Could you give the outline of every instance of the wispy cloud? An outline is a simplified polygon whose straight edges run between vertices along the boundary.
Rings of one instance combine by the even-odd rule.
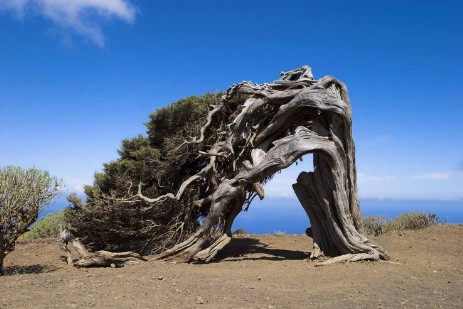
[[[86,184],[88,184],[87,185],[92,183],[92,179],[83,179],[75,177],[69,176],[64,176],[63,179],[65,187],[63,193],[63,194],[67,195],[72,193],[76,193],[78,195],[82,195],[84,192],[84,188]]]
[[[376,145],[385,144],[389,143],[391,139],[389,135],[383,134],[382,134],[374,137],[366,143],[367,145],[371,146]]]
[[[3,10],[8,10],[15,14],[17,18],[22,18],[25,11],[26,5],[28,1],[29,0],[3,0],[0,4],[0,9]]]
[[[62,30],[68,31],[86,38],[90,40],[102,48],[105,43],[105,38],[101,26],[102,23],[114,19],[118,19],[130,23],[135,20],[136,11],[130,0],[1,0],[0,5],[0,10],[5,10],[11,12],[17,17],[23,20],[30,16],[38,15],[52,22],[52,24]]]
[[[447,179],[452,176],[452,173],[447,172],[444,172],[440,173],[430,173],[418,175],[413,176],[412,178],[417,179],[434,180],[438,180]]]
[[[381,176],[373,175],[368,174],[359,172],[357,175],[358,180],[359,182],[370,181],[392,180],[398,179],[397,178],[396,176],[388,175]]]

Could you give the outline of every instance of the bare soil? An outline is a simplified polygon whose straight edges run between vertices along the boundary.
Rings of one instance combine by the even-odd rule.
[[[440,225],[427,229],[382,235],[372,239],[388,250],[394,263],[362,262],[315,267],[315,262],[307,260],[312,240],[304,235],[237,235],[230,245],[210,264],[176,264],[152,261],[131,265],[121,268],[103,268],[79,269],[65,266],[60,259],[61,252],[57,240],[22,241],[17,244],[17,249],[6,258],[5,265],[6,275],[0,278],[0,308],[192,308],[431,308],[463,308],[463,225]]]

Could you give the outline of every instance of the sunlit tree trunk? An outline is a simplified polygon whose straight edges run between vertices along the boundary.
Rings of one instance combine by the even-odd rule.
[[[153,199],[146,198],[139,189],[138,197],[150,203],[158,203],[165,198],[178,199],[186,188],[195,181],[202,181],[202,185],[214,188],[208,197],[210,209],[204,223],[191,237],[159,255],[159,259],[189,262],[193,260],[210,261],[231,239],[231,224],[242,208],[241,204],[249,202],[242,196],[256,194],[264,198],[262,184],[277,172],[289,166],[308,153],[314,153],[314,173],[302,172],[293,187],[311,222],[314,242],[311,259],[326,255],[334,258],[325,262],[389,259],[387,253],[364,235],[357,192],[354,142],[352,136],[352,116],[350,103],[345,85],[329,75],[317,81],[313,79],[310,68],[305,66],[299,69],[282,73],[281,79],[270,84],[259,85],[246,82],[230,87],[226,95],[208,115],[206,124],[200,132],[200,137],[185,143],[202,142],[213,114],[226,106],[232,96],[246,93],[249,97],[233,121],[225,126],[220,138],[207,154],[211,157],[210,162],[200,173],[187,180],[176,195],[164,196]],[[217,162],[221,158],[233,169],[222,178],[213,173],[219,169]],[[211,186],[211,178],[220,180],[217,186]],[[221,236],[213,237],[218,231]]]

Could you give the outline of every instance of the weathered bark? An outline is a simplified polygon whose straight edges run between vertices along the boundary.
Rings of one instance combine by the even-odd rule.
[[[106,267],[113,266],[117,267],[122,265],[128,262],[134,262],[145,261],[139,254],[132,252],[120,252],[116,253],[105,251],[98,251],[94,253],[75,262],[74,265],[80,267]]]
[[[67,230],[60,230],[60,240],[62,244],[62,249],[66,254],[66,260],[69,265],[80,267],[110,267],[108,266],[116,267],[120,266],[127,262],[131,262],[146,261],[138,253],[130,252],[121,252],[115,253],[107,251],[98,251],[93,253],[89,253],[85,246]],[[80,256],[80,260],[74,261],[72,257],[71,252],[68,247],[68,243],[72,245]]]
[[[325,255],[337,258],[326,263],[343,260],[388,259],[386,252],[368,239],[364,234],[357,192],[354,143],[352,135],[352,115],[350,103],[345,85],[329,75],[317,81],[313,79],[310,68],[306,66],[299,69],[282,73],[280,80],[273,83],[260,85],[244,82],[230,87],[227,93],[209,113],[205,124],[200,131],[200,137],[184,143],[202,143],[213,118],[224,108],[232,97],[239,94],[250,95],[236,116],[218,135],[220,139],[207,151],[201,151],[200,155],[210,156],[209,164],[199,173],[188,178],[181,186],[178,192],[153,199],[143,196],[140,188],[136,197],[153,204],[160,203],[163,198],[179,200],[186,188],[193,185],[201,185],[208,189],[195,205],[210,205],[206,219],[199,229],[186,240],[160,254],[157,258],[162,259],[188,262],[194,260],[208,261],[232,239],[231,226],[235,218],[241,211],[247,195],[264,197],[263,183],[277,172],[289,166],[308,153],[314,153],[314,173],[302,172],[293,187],[311,222],[314,242],[311,259]],[[218,232],[219,236],[211,237]]]

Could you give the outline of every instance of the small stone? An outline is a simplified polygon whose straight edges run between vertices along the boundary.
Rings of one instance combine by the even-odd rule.
[[[258,277],[259,282],[261,279],[262,281],[262,277]]]
[[[158,276],[157,279],[160,280],[164,280],[164,277],[162,276]]]
[[[197,296],[196,299],[196,303],[199,304],[203,304],[204,302],[204,300],[201,296]]]
[[[113,262],[110,266],[112,268],[116,268],[116,266]]]

